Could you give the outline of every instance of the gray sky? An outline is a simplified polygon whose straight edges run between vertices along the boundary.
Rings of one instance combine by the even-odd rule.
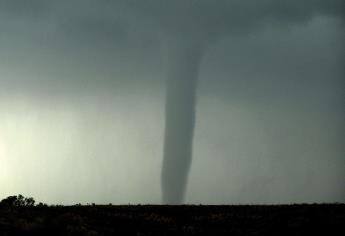
[[[345,95],[344,72],[344,1],[338,0],[273,1],[205,0],[89,1],[0,0],[0,198],[21,193],[47,203],[152,203],[160,203],[160,171],[162,163],[164,120],[165,80],[168,63],[165,47],[181,39],[207,42],[207,49],[200,65],[193,159],[185,202],[211,204],[317,202],[345,202],[345,144],[344,103]]]

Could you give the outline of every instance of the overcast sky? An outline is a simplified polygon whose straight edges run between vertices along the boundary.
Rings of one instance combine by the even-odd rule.
[[[247,0],[160,0],[69,1],[37,0],[0,0],[0,198],[21,193],[43,202],[64,204],[93,202],[121,204],[132,203],[161,203],[160,176],[162,162],[164,126],[165,82],[169,60],[166,48],[180,40],[208,44],[200,66],[197,93],[196,122],[192,164],[186,196],[186,203],[221,204],[256,203],[329,202],[345,202],[345,94],[344,1],[340,0],[265,0],[261,1]]]

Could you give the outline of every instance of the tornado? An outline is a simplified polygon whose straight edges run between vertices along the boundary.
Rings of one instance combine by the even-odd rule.
[[[194,134],[195,120],[196,92],[199,68],[202,56],[202,47],[193,43],[181,44],[180,43],[171,48],[168,57],[168,61],[169,65],[168,70],[166,90],[164,146],[163,161],[161,181],[162,187],[162,198],[163,204],[167,204],[174,205],[183,203],[192,159],[193,135]]]

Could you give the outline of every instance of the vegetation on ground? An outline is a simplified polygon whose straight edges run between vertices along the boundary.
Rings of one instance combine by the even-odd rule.
[[[220,206],[194,205],[171,206],[165,205],[97,205],[93,204],[83,205],[79,204],[71,206],[47,205],[42,203],[36,204],[33,198],[27,198],[20,195],[8,197],[0,202],[0,236],[16,235],[138,235],[235,235],[345,235],[343,223],[345,222],[345,204],[311,204],[289,205],[224,205]]]

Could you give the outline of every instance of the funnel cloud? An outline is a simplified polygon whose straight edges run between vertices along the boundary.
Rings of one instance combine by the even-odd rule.
[[[178,204],[183,202],[186,185],[191,162],[192,152],[192,146],[195,123],[195,113],[196,91],[199,67],[203,52],[202,48],[195,43],[188,43],[184,42],[179,44],[170,51],[169,60],[170,67],[168,77],[166,93],[165,120],[165,128],[164,157],[162,171],[162,183],[163,203]]]

